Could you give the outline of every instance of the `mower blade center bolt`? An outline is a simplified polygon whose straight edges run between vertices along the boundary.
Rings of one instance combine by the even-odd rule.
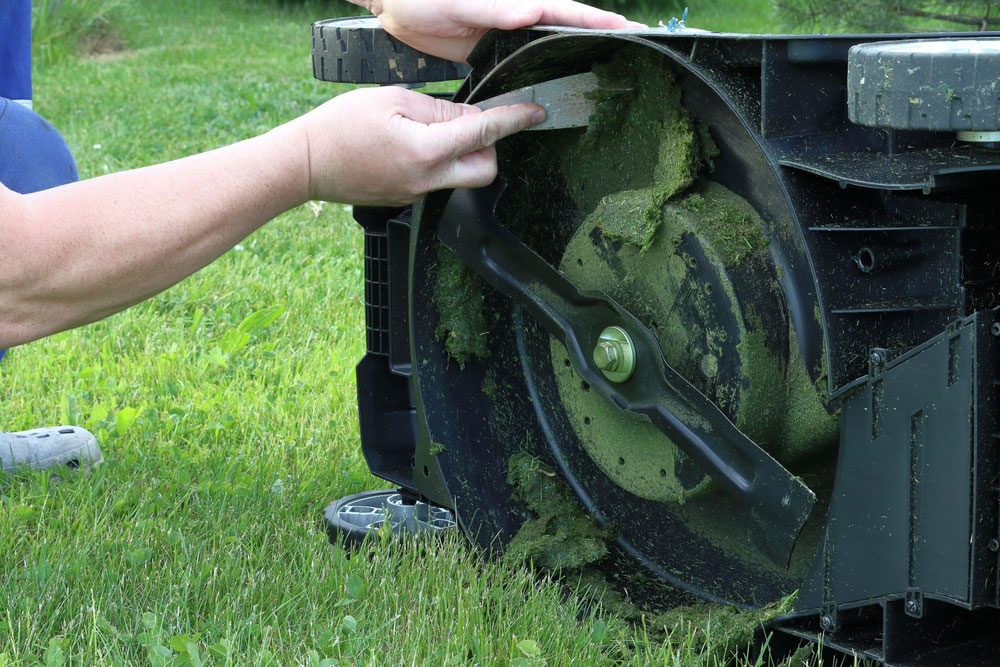
[[[620,344],[613,341],[601,340],[595,349],[594,354],[594,360],[602,370],[612,371],[616,371],[621,363],[620,352]]]
[[[609,381],[621,384],[630,378],[635,368],[635,356],[633,344],[628,334],[623,328],[616,326],[609,326],[602,331],[593,352],[593,359],[595,364]]]

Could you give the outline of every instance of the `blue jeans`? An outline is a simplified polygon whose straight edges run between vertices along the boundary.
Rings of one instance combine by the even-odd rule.
[[[30,104],[32,97],[31,72],[31,0],[0,0],[0,182],[8,188],[23,194],[45,189],[77,180],[78,176],[74,159],[65,142],[55,129],[43,118],[15,100]],[[7,350],[0,350],[1,359]]]
[[[50,123],[33,111],[4,97],[0,97],[0,182],[10,189],[23,194],[37,191],[76,181],[78,177],[75,161],[65,141]]]
[[[32,99],[31,78],[31,0],[0,0],[0,96],[16,100],[28,100]]]

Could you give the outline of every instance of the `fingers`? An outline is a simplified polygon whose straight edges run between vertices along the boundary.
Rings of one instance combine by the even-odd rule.
[[[538,104],[520,104],[483,111],[473,106],[453,103],[399,88],[378,88],[352,91],[336,98],[296,121],[302,128],[307,143],[309,196],[320,199],[372,205],[395,205],[408,203],[431,191],[446,188],[483,186],[493,181],[497,173],[496,154],[493,146],[497,141],[544,119],[545,109]]]
[[[606,30],[627,28],[629,23],[622,15],[598,9],[575,2],[544,3],[544,8],[537,22],[550,25],[556,25]]]
[[[438,188],[470,188],[481,187],[491,184],[496,177],[497,173],[496,150],[491,146],[461,156],[451,162],[446,170],[442,175],[442,181]]]
[[[456,118],[452,122],[438,126],[439,132],[447,133],[447,141],[452,150],[452,155],[456,157],[467,154],[482,148],[491,146],[501,139],[542,121],[545,117],[545,109],[539,105],[526,103],[503,107],[499,107],[485,111],[468,113]]]
[[[518,3],[495,3],[497,13],[494,17],[494,26],[504,29],[512,29],[540,23],[550,25],[609,30],[637,27],[641,25],[627,20],[621,15],[569,0],[523,0]]]
[[[499,140],[544,120],[545,108],[535,104],[519,104],[481,112],[473,107],[474,112],[466,113],[449,122],[429,127],[431,139],[443,152],[441,165],[433,189],[459,187],[480,187],[493,181],[496,175],[496,155],[493,146]]]
[[[620,15],[570,0],[522,0],[518,3],[507,0],[486,0],[482,2],[456,2],[448,7],[445,17],[454,25],[481,28],[496,28],[509,30],[541,23],[573,27],[607,29],[621,29],[640,26]]]
[[[649,27],[644,24],[626,19],[623,15],[590,7],[576,2],[561,4],[548,5],[538,23],[557,26],[561,25],[604,30],[639,29]]]
[[[478,108],[472,105],[456,103],[443,99],[408,91],[409,95],[404,103],[403,115],[409,119],[425,124],[445,123],[469,114],[481,112]]]
[[[422,51],[451,60],[465,62],[470,51],[488,29],[497,28],[510,30],[540,23],[573,27],[608,30],[646,27],[639,23],[626,20],[623,16],[571,0],[354,0],[369,4],[385,29],[399,39]]]

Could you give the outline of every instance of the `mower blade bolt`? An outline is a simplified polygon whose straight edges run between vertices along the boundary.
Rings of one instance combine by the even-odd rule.
[[[1000,551],[1000,542],[995,538],[990,540],[988,544],[988,548],[991,552],[995,552]]]
[[[1000,322],[995,322],[991,327],[991,331],[992,335],[996,336],[1000,336]]]
[[[622,383],[630,378],[635,368],[635,354],[633,344],[628,334],[623,328],[616,326],[609,326],[602,331],[593,352],[593,361],[607,379],[616,383]]]
[[[620,363],[620,345],[615,342],[611,341],[602,340],[594,350],[594,360],[601,370],[613,371],[617,370]]]
[[[916,600],[908,600],[905,604],[907,613],[913,614],[917,612],[919,608],[918,604]]]
[[[821,628],[825,631],[831,630],[833,626],[833,622],[832,617],[828,615],[825,615],[820,618],[820,624]]]
[[[874,366],[879,366],[883,363],[882,355],[878,352],[872,352],[870,356],[870,363]]]

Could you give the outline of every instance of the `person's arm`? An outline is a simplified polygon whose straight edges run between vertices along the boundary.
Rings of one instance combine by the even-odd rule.
[[[474,187],[490,183],[497,173],[493,142],[544,118],[544,110],[536,105],[519,105],[484,112],[399,88],[363,89],[341,95],[304,116],[260,136],[224,148],[167,163],[78,182],[22,196],[0,186],[0,349],[99,319],[153,295],[203,267],[274,216],[311,198],[362,204],[405,204],[425,192],[446,187]]]
[[[463,63],[474,46],[487,31],[494,28],[509,30],[537,24],[555,25],[608,30],[646,27],[642,24],[627,20],[623,16],[570,0],[349,0],[355,4],[365,7],[377,17],[385,30],[402,41],[426,53]]]

